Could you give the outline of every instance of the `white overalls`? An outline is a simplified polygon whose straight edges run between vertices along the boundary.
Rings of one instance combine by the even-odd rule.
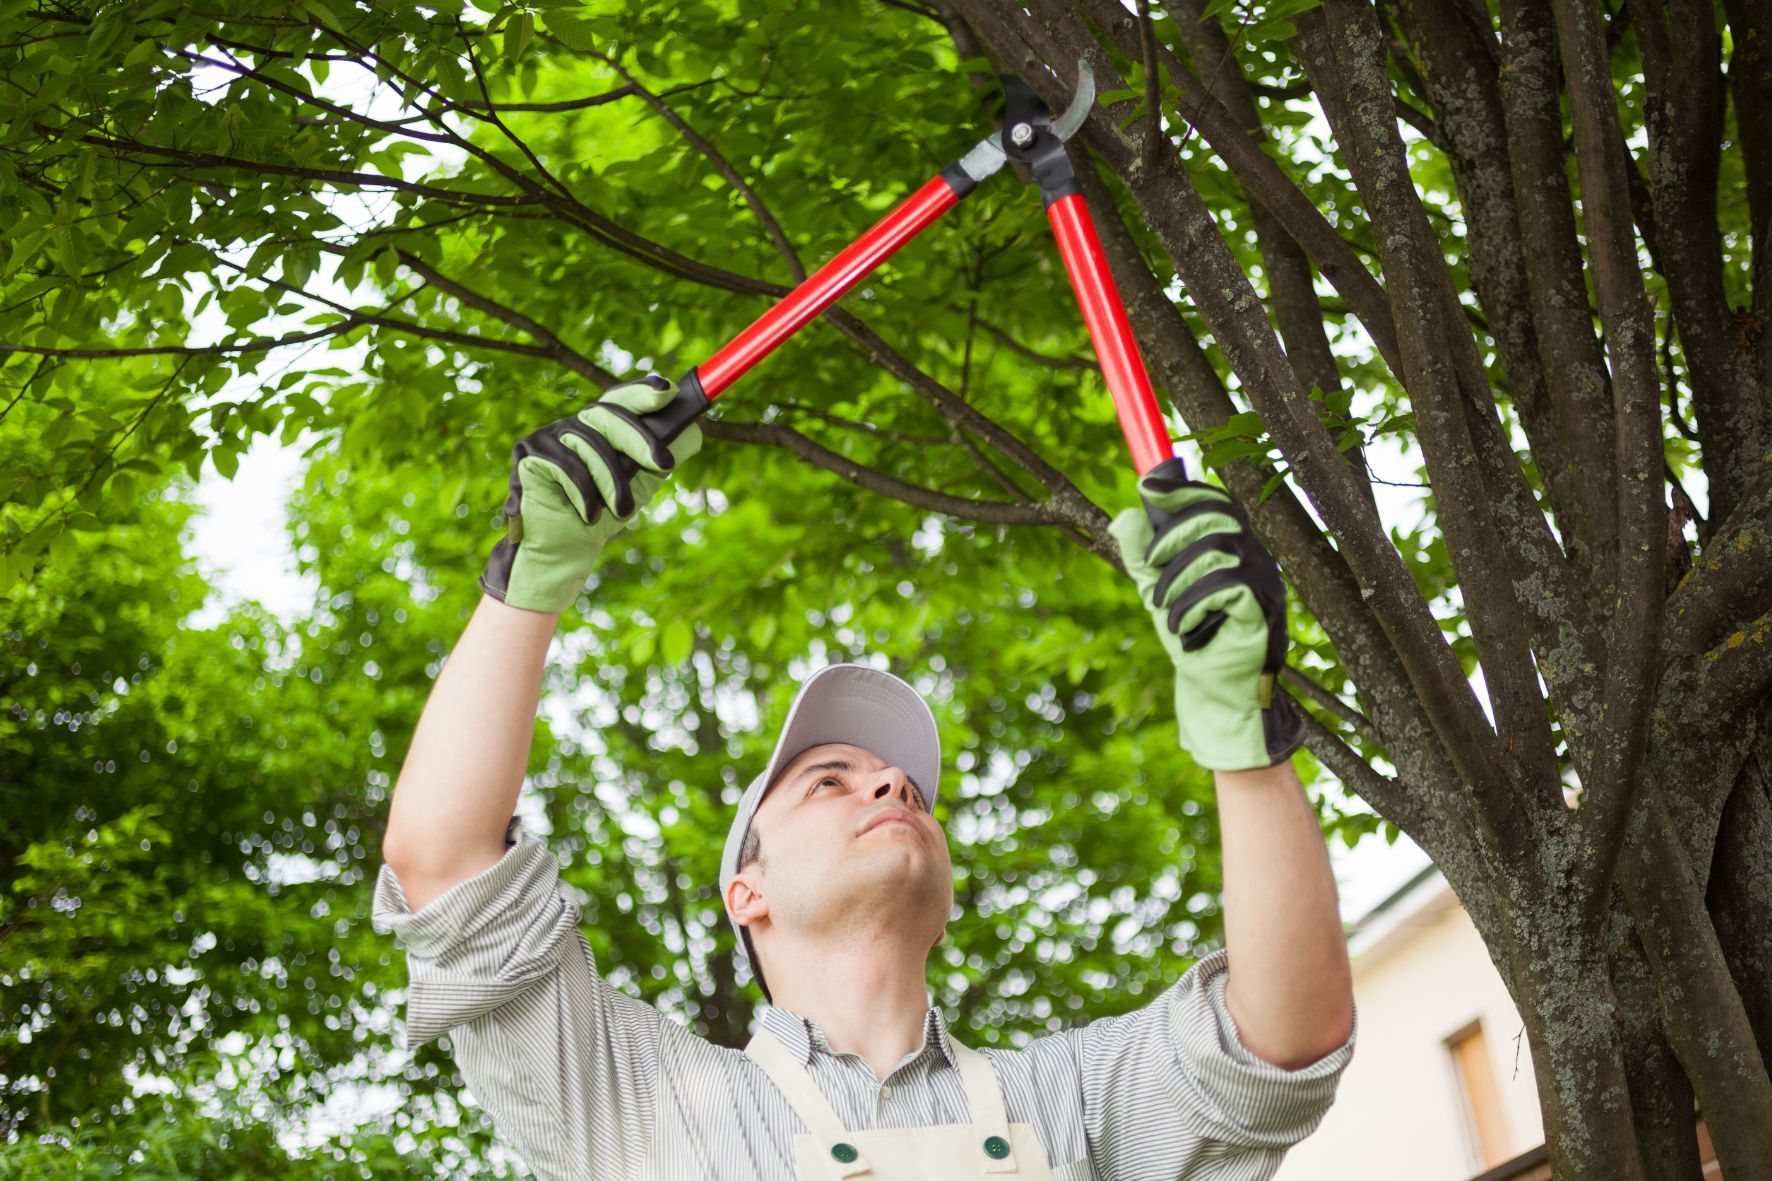
[[[761,1066],[811,1131],[795,1136],[796,1181],[844,1181],[855,1176],[880,1181],[1051,1181],[1052,1174],[1042,1145],[1031,1123],[1009,1123],[994,1069],[985,1055],[951,1040],[973,1122],[848,1132],[801,1062],[772,1035],[759,1028],[744,1051]]]

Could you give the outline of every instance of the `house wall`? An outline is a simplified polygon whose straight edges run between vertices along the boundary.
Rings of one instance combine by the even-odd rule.
[[[1457,1076],[1444,1040],[1480,1017],[1506,1127],[1510,1157],[1544,1143],[1530,1049],[1519,1015],[1470,920],[1442,879],[1435,875],[1396,906],[1396,915],[1349,939],[1359,1025],[1354,1054],[1341,1080],[1336,1100],[1315,1133],[1292,1149],[1280,1166],[1274,1181],[1367,1181],[1372,1177],[1407,1177],[1414,1181],[1466,1181],[1490,1167],[1476,1155]]]

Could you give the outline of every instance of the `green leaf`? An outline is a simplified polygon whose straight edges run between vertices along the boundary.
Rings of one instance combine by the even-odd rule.
[[[568,12],[548,13],[543,20],[549,32],[570,48],[583,51],[594,51],[598,49],[598,37],[594,25],[589,21]]]
[[[693,649],[694,633],[693,627],[687,620],[679,618],[670,621],[663,630],[660,648],[662,661],[668,665],[677,665],[687,659]]]
[[[636,628],[631,632],[628,648],[628,656],[631,663],[642,668],[650,662],[657,646],[657,635],[653,630],[645,628]]]
[[[534,17],[526,11],[519,14],[506,25],[503,45],[505,61],[513,63],[520,59],[528,48],[534,36]]]
[[[311,16],[322,25],[332,31],[345,31],[346,25],[326,0],[297,0],[297,6]]]
[[[766,649],[778,631],[778,621],[774,612],[762,611],[753,617],[748,628],[748,637],[754,649]]]

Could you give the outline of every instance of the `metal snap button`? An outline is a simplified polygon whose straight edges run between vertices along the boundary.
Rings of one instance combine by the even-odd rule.
[[[983,1146],[985,1153],[994,1159],[1002,1159],[1008,1156],[1010,1149],[1009,1143],[1002,1137],[993,1135],[985,1139]]]
[[[844,1163],[854,1162],[858,1155],[856,1148],[845,1142],[837,1142],[831,1149],[831,1155],[838,1161]]]

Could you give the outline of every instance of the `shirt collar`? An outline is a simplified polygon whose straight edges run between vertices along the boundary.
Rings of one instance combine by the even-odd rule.
[[[766,1004],[762,1009],[761,1024],[794,1054],[802,1065],[811,1061],[814,1050],[830,1055],[835,1054],[823,1030],[813,1021],[789,1010]],[[932,1043],[949,1064],[957,1067],[957,1061],[945,1019],[939,1010],[932,1006],[927,1010],[923,1025],[923,1041],[917,1052],[918,1056],[928,1051]]]

